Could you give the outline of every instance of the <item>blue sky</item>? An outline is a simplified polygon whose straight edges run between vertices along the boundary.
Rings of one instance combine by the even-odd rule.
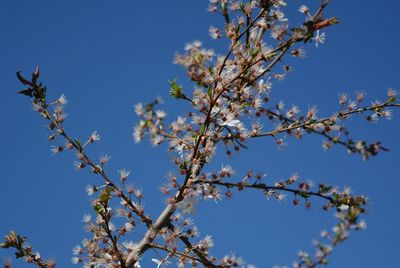
[[[91,211],[90,202],[84,190],[86,184],[100,181],[87,172],[77,173],[72,166],[74,158],[71,154],[51,155],[44,121],[32,111],[28,99],[15,93],[21,88],[15,76],[17,69],[29,74],[37,64],[41,67],[42,79],[48,87],[50,97],[55,98],[64,93],[68,99],[66,128],[77,137],[86,137],[94,130],[99,130],[103,141],[89,150],[94,159],[103,152],[112,155],[108,173],[117,175],[116,170],[123,168],[131,170],[131,182],[144,189],[146,207],[153,217],[163,208],[163,197],[157,189],[165,179],[165,174],[172,169],[171,155],[162,148],[154,148],[146,141],[138,145],[132,141],[132,126],[137,120],[133,112],[133,104],[162,96],[165,100],[164,108],[169,114],[169,120],[188,110],[187,106],[179,104],[168,96],[168,80],[177,78],[190,90],[193,86],[184,78],[185,71],[172,64],[174,53],[182,50],[185,43],[197,39],[220,53],[226,52],[226,44],[208,38],[208,25],[221,25],[222,17],[206,12],[207,1],[122,1],[88,0],[52,1],[6,0],[0,2],[0,71],[1,157],[1,195],[0,237],[12,229],[28,237],[33,246],[45,257],[55,257],[59,267],[70,267],[71,248],[85,237],[81,216]],[[320,137],[310,136],[300,141],[288,140],[289,146],[283,150],[278,150],[270,138],[249,143],[249,149],[231,158],[217,157],[212,165],[231,164],[240,173],[252,169],[268,173],[270,178],[285,177],[297,172],[302,178],[344,186],[351,186],[354,192],[366,194],[371,200],[366,218],[368,227],[366,231],[354,233],[349,241],[337,248],[331,259],[331,267],[399,267],[400,216],[398,195],[400,170],[399,111],[395,111],[394,120],[368,124],[356,116],[350,120],[352,137],[373,141],[380,140],[392,150],[364,163],[358,155],[349,155],[341,148],[323,152]],[[338,108],[338,93],[365,90],[369,100],[384,98],[388,87],[400,88],[398,46],[400,39],[398,16],[399,3],[395,0],[378,2],[367,0],[361,4],[357,1],[332,1],[327,13],[338,17],[342,23],[327,30],[327,43],[317,48],[311,45],[307,51],[307,58],[294,64],[294,70],[286,80],[274,85],[274,99],[297,104],[304,111],[311,105],[317,105],[321,115],[329,115]],[[320,230],[331,227],[334,221],[332,213],[324,213],[316,204],[309,210],[292,206],[290,200],[286,202],[267,201],[260,192],[237,193],[233,199],[215,204],[211,202],[199,205],[194,217],[202,235],[212,234],[216,244],[212,254],[222,257],[226,253],[235,252],[258,267],[271,267],[275,264],[291,264],[300,249],[312,251],[311,241],[318,236]],[[0,257],[11,256],[13,252],[1,250]],[[304,2],[296,1],[290,8],[295,9]],[[17,267],[26,267],[18,262]]]

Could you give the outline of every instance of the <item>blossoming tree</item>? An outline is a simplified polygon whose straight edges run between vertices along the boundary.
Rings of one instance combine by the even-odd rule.
[[[370,105],[364,104],[364,92],[358,92],[354,97],[344,94],[339,98],[340,109],[329,116],[318,117],[316,107],[310,107],[306,114],[301,114],[295,105],[287,109],[283,102],[271,103],[272,85],[274,80],[283,80],[291,70],[291,66],[285,63],[285,57],[304,58],[306,45],[323,45],[325,38],[324,29],[340,22],[336,17],[324,17],[324,10],[328,8],[329,0],[322,1],[314,11],[302,4],[298,9],[304,16],[304,22],[295,27],[289,25],[288,20],[283,12],[286,4],[283,0],[258,0],[248,1],[210,0],[209,11],[222,14],[225,26],[208,28],[211,39],[226,39],[230,44],[225,54],[219,55],[203,47],[201,42],[197,41],[187,44],[182,54],[176,55],[174,62],[182,66],[195,86],[193,92],[183,88],[175,79],[170,81],[170,96],[188,104],[189,109],[174,121],[168,122],[158,99],[146,104],[140,103],[134,107],[140,121],[134,127],[133,139],[137,143],[148,137],[154,146],[166,143],[173,155],[174,173],[167,174],[167,181],[161,188],[167,202],[161,213],[155,217],[149,215],[143,205],[144,197],[141,190],[128,184],[129,171],[125,169],[119,170],[119,178],[113,178],[107,170],[108,155],[101,155],[98,161],[86,152],[87,147],[100,140],[100,135],[95,131],[85,140],[76,139],[64,126],[66,99],[64,95],[55,100],[48,100],[46,87],[39,80],[39,68],[35,69],[30,79],[17,71],[17,78],[26,87],[18,92],[32,99],[34,109],[48,122],[53,153],[59,153],[69,150],[76,154],[76,170],[90,169],[92,173],[102,179],[102,183],[87,186],[87,193],[94,199],[92,203],[93,213],[84,216],[84,221],[90,236],[74,248],[72,262],[76,264],[82,263],[86,267],[141,267],[140,262],[149,250],[159,251],[159,258],[153,258],[156,267],[165,267],[175,262],[180,267],[190,266],[219,267],[245,267],[244,259],[234,254],[223,256],[212,256],[214,243],[211,236],[199,237],[199,231],[190,215],[199,201],[209,199],[217,201],[231,197],[235,191],[258,190],[267,197],[279,200],[290,199],[295,206],[303,202],[307,208],[315,198],[323,202],[322,209],[334,212],[337,218],[337,223],[331,232],[323,231],[321,241],[315,241],[316,254],[300,253],[293,267],[315,267],[326,264],[334,247],[347,239],[351,230],[365,229],[366,225],[362,218],[367,200],[363,195],[353,195],[349,189],[321,183],[314,186],[295,175],[271,183],[253,171],[235,172],[233,167],[226,165],[219,170],[212,170],[208,167],[216,153],[218,147],[229,156],[246,148],[246,142],[251,139],[272,138],[279,147],[285,145],[285,139],[292,136],[300,140],[305,135],[318,135],[324,138],[323,147],[341,146],[351,153],[358,154],[365,160],[387,149],[378,142],[370,143],[349,137],[346,124],[350,117],[361,115],[367,120],[373,122],[381,118],[391,118],[391,108],[399,107],[396,90],[389,89],[384,101],[375,101]],[[55,267],[54,260],[46,260],[26,242],[26,238],[11,231],[0,246],[4,248],[14,248],[16,256],[39,267]],[[140,232],[139,225],[145,229],[138,241],[132,241],[131,232]],[[11,263],[5,263],[4,267],[11,267]]]

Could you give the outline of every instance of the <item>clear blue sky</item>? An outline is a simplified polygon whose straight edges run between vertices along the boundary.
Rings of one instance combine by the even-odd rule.
[[[28,99],[15,93],[21,88],[15,77],[15,71],[21,70],[29,74],[37,64],[41,66],[42,79],[48,87],[50,96],[55,98],[64,93],[68,99],[66,127],[77,137],[85,137],[97,129],[102,136],[102,142],[94,146],[90,152],[95,158],[102,153],[112,155],[108,172],[117,175],[116,170],[126,168],[132,170],[131,181],[144,189],[146,207],[153,217],[162,209],[163,198],[157,189],[163,182],[165,174],[173,168],[170,162],[171,156],[162,148],[153,148],[147,141],[137,146],[132,140],[132,125],[137,121],[133,111],[133,104],[162,96],[166,101],[164,107],[172,119],[187,107],[168,97],[168,80],[177,78],[191,89],[190,83],[185,81],[184,70],[171,64],[174,53],[181,50],[186,42],[199,39],[222,54],[227,47],[208,38],[208,25],[220,25],[222,17],[206,12],[207,0],[176,1],[132,1],[78,0],[60,1],[2,0],[0,4],[0,92],[1,138],[0,237],[12,229],[29,237],[31,244],[46,257],[55,257],[59,267],[70,267],[71,249],[86,236],[81,220],[82,215],[91,211],[84,187],[89,183],[98,183],[99,179],[86,172],[78,173],[73,170],[73,156],[67,153],[55,156],[51,155],[44,121],[32,111]],[[340,147],[327,152],[322,150],[320,137],[310,136],[301,141],[289,140],[289,146],[282,151],[277,150],[272,140],[266,139],[249,144],[249,149],[231,159],[220,157],[215,159],[215,166],[230,164],[243,173],[250,168],[268,173],[270,178],[288,176],[296,172],[304,179],[352,187],[356,193],[365,193],[370,199],[367,231],[354,233],[349,241],[337,248],[331,259],[331,267],[399,267],[400,215],[399,205],[400,173],[400,111],[396,111],[394,120],[369,125],[356,118],[351,119],[351,133],[355,137],[372,141],[380,140],[392,150],[364,163],[358,155],[349,155]],[[365,90],[370,101],[385,96],[387,87],[400,88],[398,46],[400,39],[398,12],[400,5],[397,1],[361,1],[332,1],[327,15],[336,15],[343,23],[327,30],[327,43],[318,48],[310,47],[307,59],[295,63],[293,72],[284,82],[275,84],[276,99],[283,99],[288,104],[297,103],[304,112],[311,105],[318,105],[321,115],[330,115],[337,107],[338,93]],[[291,264],[300,248],[312,252],[311,240],[319,236],[319,231],[331,227],[334,221],[332,213],[324,213],[316,204],[309,210],[286,203],[265,200],[261,193],[237,193],[231,201],[224,201],[216,205],[212,202],[199,205],[195,218],[202,235],[212,234],[216,244],[212,254],[222,257],[226,253],[235,252],[258,267],[270,267],[276,264]],[[13,252],[1,250],[0,257],[11,256]],[[292,9],[304,2],[288,1],[297,3]],[[26,267],[18,262],[17,267]]]

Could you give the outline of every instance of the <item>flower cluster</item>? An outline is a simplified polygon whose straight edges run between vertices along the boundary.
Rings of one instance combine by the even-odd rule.
[[[15,248],[16,252],[15,253],[16,258],[23,258],[27,263],[31,263],[37,265],[38,267],[49,268],[54,268],[55,264],[54,260],[50,260],[46,261],[41,257],[40,253],[33,250],[32,246],[26,243],[26,238],[16,234],[13,230],[7,235],[5,237],[5,241],[0,244],[0,248]],[[11,261],[7,260],[4,263],[4,267],[11,267]]]

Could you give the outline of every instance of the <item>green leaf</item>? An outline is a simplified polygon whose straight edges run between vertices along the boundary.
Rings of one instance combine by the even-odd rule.
[[[339,142],[339,138],[337,137],[333,137],[332,140],[332,142],[336,144],[337,143]]]
[[[100,213],[101,209],[102,211],[102,206],[100,204],[96,204],[96,206],[95,204],[93,208],[96,213]]]
[[[313,32],[309,32],[311,31],[307,32],[307,33],[304,37],[304,43],[307,43],[312,41],[313,36]]]
[[[205,131],[205,125],[204,123],[201,127],[200,131],[200,135],[203,135]]]
[[[207,93],[210,98],[211,100],[212,98],[212,96],[213,92],[211,87],[209,87],[207,91]]]
[[[262,49],[258,48],[254,50],[253,50],[251,54],[252,57],[254,57],[259,54],[259,53],[261,50]]]
[[[112,189],[111,187],[105,187],[107,188],[103,189],[99,196],[99,201],[103,203],[108,203],[109,199],[110,201]]]
[[[289,125],[289,128],[297,126],[300,122],[298,120]]]
[[[79,149],[82,149],[82,145],[80,141],[78,139],[74,139],[75,142]]]
[[[183,98],[182,87],[180,86],[176,83],[176,79],[172,80],[174,81],[168,81],[171,87],[170,91],[169,92],[170,95],[178,99]]]
[[[305,192],[301,192],[298,194],[304,198],[306,198],[310,197],[309,193]]]

